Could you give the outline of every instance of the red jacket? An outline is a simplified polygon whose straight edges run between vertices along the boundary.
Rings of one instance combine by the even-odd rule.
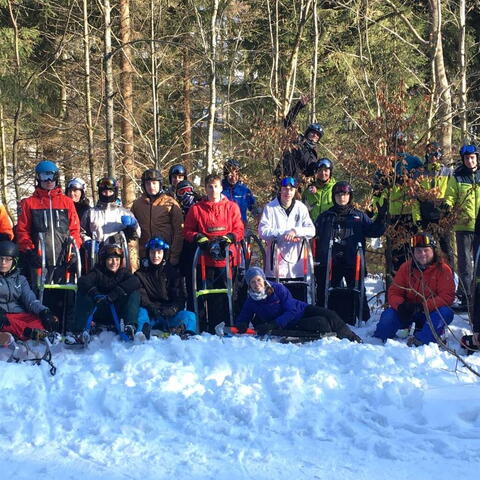
[[[244,238],[244,226],[238,205],[222,196],[222,199],[218,202],[212,202],[206,199],[197,203],[190,208],[185,219],[184,230],[185,241],[194,243],[196,235],[200,233],[205,235],[211,239],[233,233],[238,243]],[[213,260],[208,254],[206,257],[206,265],[209,266],[221,267],[225,266],[225,261],[217,260]],[[240,258],[238,248],[231,248],[233,266],[238,265]]]
[[[80,233],[80,224],[73,200],[65,195],[59,186],[49,191],[37,187],[32,196],[21,200],[16,233],[18,246],[21,252],[37,248],[38,234],[44,232],[46,248],[47,265],[52,265],[53,254],[57,258],[64,242],[68,236],[72,236],[79,248],[82,243]]]
[[[442,306],[451,306],[455,298],[455,289],[453,273],[448,265],[443,262],[435,262],[422,271],[412,265],[412,259],[401,265],[388,291],[388,302],[390,306],[396,310],[400,304],[405,301],[419,303],[424,303],[423,297],[425,297],[428,311],[431,312]]]

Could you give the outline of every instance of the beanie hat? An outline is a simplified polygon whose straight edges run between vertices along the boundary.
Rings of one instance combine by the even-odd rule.
[[[251,280],[256,276],[259,276],[266,280],[265,274],[263,270],[259,267],[253,266],[255,267],[251,267],[246,271],[245,276],[245,282],[249,285]]]

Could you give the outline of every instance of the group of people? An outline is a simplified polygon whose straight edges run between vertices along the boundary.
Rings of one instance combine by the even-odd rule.
[[[453,172],[443,164],[440,144],[429,143],[424,162],[406,152],[406,137],[400,132],[395,135],[396,160],[392,170],[394,181],[382,174],[375,178],[376,207],[373,215],[353,207],[354,191],[350,182],[334,180],[332,160],[318,157],[316,148],[324,132],[320,124],[311,124],[277,166],[278,188],[273,199],[261,211],[249,187],[241,179],[241,164],[235,159],[226,160],[222,175],[211,173],[204,180],[205,196],[198,195],[183,165],[173,165],[168,172],[168,187],[158,169],[146,169],[141,176],[142,194],[128,210],[119,200],[119,186],[115,178],[105,177],[97,181],[98,203],[90,207],[86,194],[86,183],[78,177],[68,181],[62,192],[57,164],[42,160],[35,168],[36,187],[33,195],[20,201],[17,224],[14,230],[5,210],[0,209],[0,329],[24,338],[36,338],[42,331],[60,329],[71,332],[71,341],[82,343],[95,328],[106,324],[133,337],[137,333],[149,338],[152,328],[195,333],[202,331],[213,333],[216,325],[229,317],[231,306],[223,292],[232,278],[245,280],[246,300],[235,307],[235,322],[243,332],[251,322],[259,332],[285,328],[319,332],[334,331],[340,338],[361,341],[340,316],[329,292],[345,284],[347,291],[358,287],[359,251],[365,251],[367,238],[383,236],[388,225],[405,225],[411,234],[408,248],[394,249],[394,277],[388,292],[388,304],[374,334],[383,340],[394,337],[398,329],[412,328],[409,344],[416,346],[437,340],[452,320],[455,296],[449,235],[431,227],[454,210],[460,210],[456,231],[460,285],[457,296],[468,303],[476,222],[479,229],[477,195],[478,150],[472,144],[461,147],[461,165]],[[258,237],[266,244],[264,269],[247,266],[243,248],[248,212],[259,220]],[[63,318],[67,325],[57,325],[60,304],[65,315],[65,297],[58,298],[58,291],[44,289],[44,283],[69,278],[81,258],[83,266],[72,311]],[[409,178],[419,179],[437,197],[407,202]],[[203,283],[201,295],[193,289],[192,265],[198,247],[202,258],[196,273]],[[306,261],[305,253],[312,245],[314,268],[310,286],[304,284]],[[138,242],[139,265],[127,263],[126,245]],[[368,320],[370,312],[363,287],[355,308],[362,308],[361,319]],[[303,97],[286,117],[286,128],[308,99]],[[315,285],[315,302],[305,303],[305,290]],[[479,344],[477,332],[463,340],[471,349]],[[367,273],[363,260],[360,275]],[[202,308],[192,313],[199,300]]]

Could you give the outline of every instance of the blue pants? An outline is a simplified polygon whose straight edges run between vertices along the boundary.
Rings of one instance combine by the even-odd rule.
[[[407,328],[414,322],[418,325],[424,325],[419,331],[415,332],[414,336],[424,344],[435,342],[435,339],[426,318],[424,313],[416,313],[408,324],[401,322],[397,311],[392,308],[388,308],[382,313],[373,337],[378,337],[384,341],[395,336],[397,330]],[[442,306],[429,314],[437,335],[443,334],[445,325],[451,323],[455,314],[450,307]]]
[[[194,313],[187,310],[182,310],[172,317],[164,317],[162,316],[155,318],[150,317],[147,309],[140,307],[138,313],[138,326],[137,331],[141,331],[144,324],[149,323],[152,328],[157,328],[168,332],[170,328],[175,328],[183,324],[186,331],[198,333],[196,331],[196,318]]]

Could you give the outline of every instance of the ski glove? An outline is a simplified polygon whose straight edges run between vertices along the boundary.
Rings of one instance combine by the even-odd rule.
[[[27,251],[26,252],[27,261],[30,266],[34,268],[41,268],[42,266],[42,257],[37,253],[36,249],[32,249]]]
[[[384,219],[386,216],[388,208],[388,200],[386,199],[385,198],[382,204],[383,205],[378,205],[377,212],[378,212],[378,216],[380,219]]]
[[[122,215],[121,219],[121,223],[126,227],[136,227],[137,225],[137,220],[133,217],[129,215]]]
[[[55,331],[57,326],[58,326],[58,321],[57,317],[53,315],[49,308],[47,308],[43,310],[38,314],[42,324],[46,331],[51,332]]]
[[[6,318],[6,313],[4,310],[0,310],[0,330],[1,330],[5,327],[10,326],[10,323],[7,317]]]
[[[272,331],[273,330],[275,330],[279,328],[276,322],[272,321],[273,322],[268,322],[260,324],[255,327],[255,329],[258,335],[265,335]]]
[[[200,233],[195,236],[195,243],[196,241],[198,247],[204,251],[207,251],[209,247],[209,241],[208,237],[203,234]]]
[[[422,307],[420,303],[409,302],[405,301],[398,306],[397,310],[400,320],[403,324],[407,326],[412,323],[412,318],[416,313],[421,312]]]
[[[236,238],[234,234],[233,233],[229,233],[226,235],[222,236],[219,238],[220,242],[226,245],[229,245],[236,242]]]

